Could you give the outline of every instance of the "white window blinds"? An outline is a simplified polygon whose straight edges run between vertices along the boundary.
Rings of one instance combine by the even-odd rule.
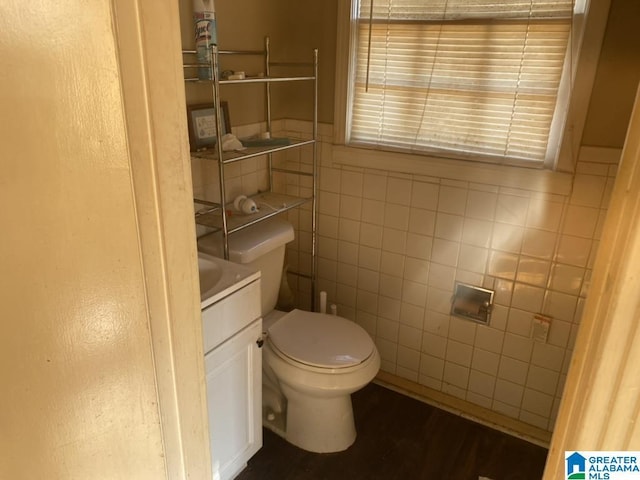
[[[506,163],[543,162],[555,151],[548,142],[567,50],[572,19],[572,0],[361,0],[359,4],[350,116],[348,134],[350,142],[437,153],[458,158],[475,158]]]

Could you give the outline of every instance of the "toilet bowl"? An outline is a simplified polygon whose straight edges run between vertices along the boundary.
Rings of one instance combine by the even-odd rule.
[[[356,434],[350,394],[367,385],[376,375],[380,366],[380,357],[372,340],[365,330],[355,323],[339,316],[296,310],[286,313],[275,310],[284,257],[285,244],[293,239],[293,227],[287,222],[275,217],[249,227],[231,236],[229,246],[230,260],[251,265],[261,270],[263,330],[267,334],[263,349],[263,403],[264,425],[296,446],[312,452],[325,453],[346,450],[355,440]],[[219,235],[211,235],[198,240],[198,249],[214,255],[221,255],[221,240]]]

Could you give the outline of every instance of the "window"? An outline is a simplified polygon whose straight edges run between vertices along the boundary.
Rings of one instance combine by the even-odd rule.
[[[571,29],[575,24],[576,0],[353,0],[352,11],[351,52],[348,87],[345,138],[346,144],[422,153],[445,157],[532,166],[553,165],[557,156],[569,100],[568,87],[574,61]]]

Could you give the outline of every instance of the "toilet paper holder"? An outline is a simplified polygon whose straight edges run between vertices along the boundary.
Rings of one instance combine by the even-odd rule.
[[[491,311],[493,305],[494,291],[489,289],[457,282],[455,286],[454,294],[452,298],[451,315],[475,321],[484,324],[488,324]]]

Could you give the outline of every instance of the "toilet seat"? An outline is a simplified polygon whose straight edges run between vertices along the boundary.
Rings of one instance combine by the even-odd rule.
[[[374,345],[370,337],[363,328],[353,322],[338,316],[302,311],[297,309],[288,313],[267,329],[269,340],[272,346],[285,356],[296,362],[318,368],[337,369],[353,367],[367,360],[374,352]]]

